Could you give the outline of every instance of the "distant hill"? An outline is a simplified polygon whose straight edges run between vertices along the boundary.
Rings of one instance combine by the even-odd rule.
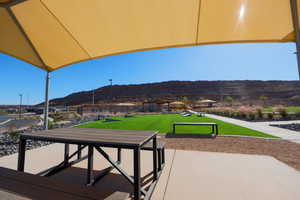
[[[169,81],[167,82],[140,84],[126,85],[117,85],[101,87],[95,90],[95,103],[138,101],[164,99],[181,99],[184,97],[196,100],[201,98],[217,100],[218,101],[223,101],[226,96],[230,96],[239,101],[258,101],[260,96],[267,96],[269,103],[279,103],[291,105],[300,105],[300,81]],[[82,92],[74,93],[62,98],[53,99],[50,101],[52,106],[63,105],[67,105],[90,104],[92,101],[92,95],[93,91],[84,91]]]

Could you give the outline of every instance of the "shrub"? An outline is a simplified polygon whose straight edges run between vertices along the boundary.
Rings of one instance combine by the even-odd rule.
[[[238,111],[235,113],[235,117],[240,118],[241,116],[241,112]]]
[[[263,103],[263,105],[265,105],[267,100],[268,100],[268,97],[266,96],[262,96],[264,95],[260,96],[259,98]]]
[[[62,121],[64,118],[64,116],[56,113],[56,115],[55,113],[52,117],[54,122]]]
[[[232,106],[235,100],[230,96],[227,96],[225,99],[226,102]]]
[[[248,115],[248,118],[251,120],[255,120],[255,113],[254,112],[250,112]]]
[[[240,112],[240,116],[243,118],[247,118],[247,114],[244,112]]]
[[[16,131],[12,132],[9,132],[9,134],[13,142],[17,142],[19,137],[19,133]]]
[[[14,123],[10,124],[7,128],[7,132],[9,133],[10,137],[12,140],[12,141],[17,142],[19,134],[17,132],[17,128],[15,124]]]
[[[300,117],[300,111],[299,111],[295,113],[296,118],[297,117]]]
[[[286,109],[281,109],[280,111],[279,109],[279,114],[280,114],[282,118],[287,118],[288,117],[288,113],[287,113]]]
[[[49,120],[48,121],[48,129],[53,129],[55,124],[55,123]]]
[[[272,119],[270,120],[274,119],[274,113],[270,112],[269,114],[268,112],[268,119]]]
[[[263,117],[263,113],[261,108],[258,108],[257,110],[257,114],[258,118],[262,119]]]
[[[9,124],[7,127],[7,132],[9,133],[18,131],[17,130],[17,128],[15,124],[13,123]]]
[[[224,116],[229,116],[230,112],[227,110],[223,112]]]

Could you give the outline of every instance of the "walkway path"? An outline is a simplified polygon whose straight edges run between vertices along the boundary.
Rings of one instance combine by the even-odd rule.
[[[271,135],[279,137],[290,141],[295,142],[300,144],[300,134],[299,132],[281,128],[277,127],[270,126],[270,124],[280,124],[287,123],[287,121],[267,122],[250,122],[221,116],[210,114],[206,114],[206,116],[219,120],[237,125],[241,126],[258,131]],[[290,121],[289,123],[300,123],[299,119],[294,121]]]

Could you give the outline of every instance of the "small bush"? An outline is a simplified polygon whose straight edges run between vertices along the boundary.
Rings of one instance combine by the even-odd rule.
[[[224,116],[229,116],[230,114],[231,113],[227,110],[223,112]]]
[[[54,114],[52,117],[54,122],[62,121],[64,118],[64,116],[59,114]]]
[[[297,117],[300,117],[300,111],[299,111],[295,113],[296,118]]]
[[[251,120],[255,120],[255,113],[251,112],[248,114],[248,118]]]
[[[8,125],[7,128],[7,132],[10,133],[18,131],[17,130],[17,128],[15,124],[13,123],[12,123]]]
[[[13,142],[17,142],[19,138],[19,133],[15,131],[16,132],[9,132],[10,138],[11,138]]]
[[[243,118],[247,118],[247,114],[244,112],[240,112],[240,116]]]
[[[269,114],[268,112],[268,119],[269,119],[273,120],[274,118],[274,113],[270,112]]]
[[[278,110],[280,115],[281,115],[282,118],[287,118],[288,116],[287,110],[285,109],[280,109]]]
[[[263,118],[263,114],[262,109],[257,109],[257,114],[258,118],[262,119]]]
[[[17,132],[17,128],[15,124],[14,123],[10,124],[7,128],[7,132],[9,133],[10,137],[12,140],[12,141],[17,142],[19,134]]]
[[[241,113],[239,111],[235,113],[235,117],[240,118],[241,117]]]
[[[48,129],[53,129],[55,124],[55,123],[49,120],[48,121]]]

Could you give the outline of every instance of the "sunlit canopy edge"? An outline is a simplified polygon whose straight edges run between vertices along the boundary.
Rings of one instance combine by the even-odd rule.
[[[12,7],[12,12],[23,30],[17,32],[18,26],[11,25],[14,20],[8,18],[8,11],[0,9],[0,19],[2,18],[2,25],[8,24],[8,29],[12,29],[13,35],[0,29],[0,52],[17,58],[47,71],[53,71],[76,63],[99,58],[127,53],[159,49],[204,45],[219,44],[246,43],[289,42],[295,41],[292,24],[290,6],[290,0],[229,0],[190,0],[186,1],[178,0],[125,0],[121,1],[115,0],[91,0],[83,5],[83,0],[27,0]],[[274,11],[271,16],[267,11]],[[26,33],[22,37],[21,32]]]
[[[268,40],[252,41],[248,40],[236,41],[229,41],[231,42],[225,41],[218,42],[204,43],[193,44],[175,45],[161,47],[151,48],[138,49],[129,51],[125,51],[111,54],[104,55],[93,57],[86,59],[80,60],[63,65],[59,66],[54,69],[50,67],[46,68],[42,65],[37,65],[28,60],[18,57],[6,52],[0,51],[0,53],[16,58],[46,71],[52,72],[65,67],[72,66],[72,65],[91,60],[108,57],[110,56],[114,56],[131,53],[146,51],[157,50],[172,48],[189,47],[207,45],[229,44],[233,44],[260,43],[283,43],[294,42],[294,38],[289,40]]]

